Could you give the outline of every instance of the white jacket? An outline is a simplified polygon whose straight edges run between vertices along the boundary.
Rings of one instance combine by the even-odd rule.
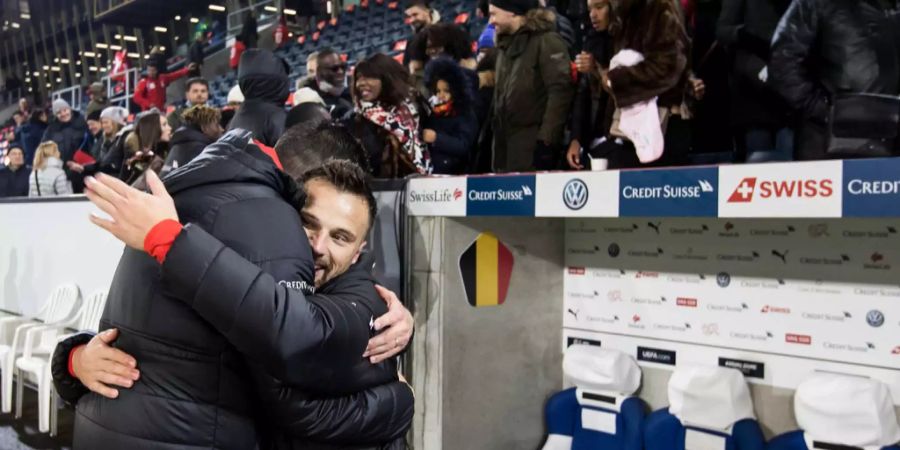
[[[67,178],[63,168],[62,160],[52,157],[47,159],[44,169],[38,170],[34,170],[30,176],[29,181],[29,197],[46,197],[73,194],[73,189],[71,183]]]

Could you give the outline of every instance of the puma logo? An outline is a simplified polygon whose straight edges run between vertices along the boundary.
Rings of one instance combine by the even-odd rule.
[[[659,228],[661,224],[661,222],[653,223],[648,221],[647,226],[655,230],[656,234],[660,234],[660,232]]]
[[[771,254],[781,259],[786,265],[786,256],[789,252],[790,251],[786,250],[782,253],[777,250],[772,250]]]

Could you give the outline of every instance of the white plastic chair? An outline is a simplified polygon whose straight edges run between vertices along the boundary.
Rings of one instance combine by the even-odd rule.
[[[22,404],[24,381],[30,378],[36,383],[38,393],[39,431],[45,433],[52,429],[51,435],[55,435],[55,423],[51,423],[51,402],[54,397],[52,389],[53,385],[50,373],[50,362],[54,350],[58,342],[63,339],[68,338],[71,334],[59,335],[65,332],[66,328],[73,328],[79,331],[97,331],[100,318],[104,310],[107,294],[106,290],[99,290],[88,296],[71,320],[56,327],[49,327],[39,334],[28,332],[22,355],[15,362],[15,377],[18,381],[16,391],[16,418],[20,418],[22,414]]]
[[[65,284],[55,289],[37,317],[33,318],[17,318],[16,325],[10,341],[2,341],[0,348],[0,388],[0,395],[2,402],[0,409],[4,413],[11,413],[12,407],[13,375],[16,357],[22,352],[24,342],[29,339],[29,334],[37,335],[46,330],[71,321],[81,300],[81,295],[78,286],[74,284]],[[8,321],[3,325],[8,327],[12,325],[12,321]],[[34,337],[28,342],[33,342]]]

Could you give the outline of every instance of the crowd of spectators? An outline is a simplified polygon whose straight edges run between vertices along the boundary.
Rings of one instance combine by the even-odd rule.
[[[238,81],[222,110],[209,106],[209,82],[197,76],[186,81],[184,104],[167,105],[166,87],[181,77],[196,75],[203,62],[202,52],[191,51],[189,65],[167,74],[150,64],[133,97],[141,111],[129,125],[129,111],[109,104],[101,85],[91,86],[92,98],[84,114],[58,99],[43,110],[23,99],[5,132],[4,168],[0,169],[0,196],[40,196],[82,192],[84,176],[101,171],[138,184],[145,169],[167,172],[188,163],[227,129],[246,128],[262,146],[273,147],[288,127],[314,120],[332,120],[345,125],[367,150],[373,177],[393,178],[411,175],[567,170],[631,167],[689,165],[700,141],[725,134],[725,150],[753,162],[895,155],[897,148],[897,127],[900,96],[900,0],[723,0],[711,22],[705,3],[694,0],[566,0],[482,0],[478,13],[490,19],[483,30],[471,30],[443,17],[425,0],[409,0],[402,5],[412,33],[401,59],[376,52],[349,67],[344,56],[330,48],[320,48],[306,60],[307,76],[290,85],[288,64],[269,51],[257,48],[256,26],[252,23],[239,34],[240,52],[231,54]],[[193,49],[202,49],[203,37],[199,35]],[[722,74],[708,68],[720,63]]]

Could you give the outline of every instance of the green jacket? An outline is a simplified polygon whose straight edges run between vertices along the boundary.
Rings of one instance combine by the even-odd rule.
[[[575,91],[567,46],[556,30],[556,21],[553,13],[544,9],[534,9],[527,14],[524,26],[514,34],[498,36],[497,47],[499,51],[496,68],[496,86],[494,97],[492,124],[494,129],[493,170],[501,172],[530,170],[532,166],[534,152],[539,141],[548,146],[556,147],[562,144],[564,130]]]

